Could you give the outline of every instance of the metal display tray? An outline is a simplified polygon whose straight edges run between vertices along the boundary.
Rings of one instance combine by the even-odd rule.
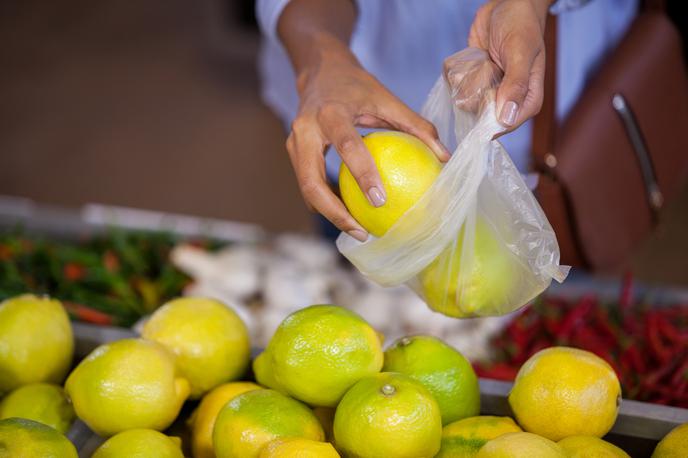
[[[688,409],[660,405],[623,399],[617,420],[611,432],[604,438],[624,449],[634,458],[649,457],[658,441],[676,426],[688,422]],[[134,331],[122,328],[102,326],[80,323],[73,323],[76,343],[75,350],[76,361],[80,360],[98,346],[104,343],[138,336]],[[512,383],[486,379],[480,379],[482,415],[511,415],[507,397],[512,385]],[[67,436],[77,447],[80,458],[90,458],[93,451],[104,441],[78,419],[69,431]],[[186,419],[195,406],[191,403],[187,403],[179,418],[171,428],[170,434],[180,434]]]

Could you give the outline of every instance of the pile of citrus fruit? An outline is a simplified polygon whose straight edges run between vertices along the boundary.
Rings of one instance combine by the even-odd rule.
[[[469,362],[458,351],[430,336],[406,336],[383,349],[383,337],[354,312],[331,305],[315,305],[295,312],[283,321],[264,351],[251,362],[246,326],[228,306],[206,298],[183,298],[166,303],[145,323],[141,338],[116,341],[96,348],[68,374],[73,354],[73,336],[67,316],[59,301],[27,295],[0,303],[0,457],[71,458],[78,454],[65,435],[75,415],[106,440],[92,456],[96,458],[142,457],[181,458],[186,453],[198,458],[305,457],[561,457],[628,457],[624,451],[601,439],[615,423],[621,396],[619,382],[607,363],[590,353],[566,347],[553,347],[536,354],[522,367],[508,399],[515,418],[480,415],[479,382]],[[688,456],[688,424],[671,432],[657,447],[654,457]],[[189,398],[198,405],[188,421],[191,438],[187,444],[164,434]]]

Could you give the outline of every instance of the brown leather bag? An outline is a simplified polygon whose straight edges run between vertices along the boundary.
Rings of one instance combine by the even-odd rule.
[[[556,233],[562,254],[562,263],[602,272],[615,272],[625,268],[633,251],[652,231],[664,206],[677,194],[688,178],[688,86],[680,36],[671,22],[661,11],[646,8],[638,16],[621,42],[590,81],[576,105],[560,127],[555,121],[555,50],[556,24],[549,19],[546,33],[547,65],[543,108],[535,120],[533,135],[533,160],[540,177],[536,194]]]

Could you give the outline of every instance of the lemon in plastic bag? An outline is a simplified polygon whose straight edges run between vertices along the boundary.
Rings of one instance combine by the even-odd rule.
[[[465,235],[464,227],[455,241],[419,275],[421,294],[431,308],[446,315],[460,317],[495,315],[499,313],[513,288],[519,266],[515,264],[510,252],[504,249],[497,239],[494,232],[482,218],[477,218],[471,247],[463,246],[472,242]]]

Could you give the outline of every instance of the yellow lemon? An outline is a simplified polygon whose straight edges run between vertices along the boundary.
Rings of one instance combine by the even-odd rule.
[[[334,447],[329,443],[321,442],[300,438],[282,438],[270,442],[261,452],[260,458],[340,458]]]
[[[414,458],[432,457],[439,451],[442,432],[441,415],[439,407],[432,395],[422,384],[403,374],[383,372],[360,380],[346,393],[337,407],[334,422],[334,431],[337,447],[347,455],[359,457]]]
[[[398,340],[386,350],[383,371],[390,372],[399,372],[407,375],[423,384],[432,394],[436,400],[441,410],[443,425],[464,418],[478,415],[480,410],[480,396],[478,379],[470,363],[461,353],[435,337],[418,335],[414,336],[404,337]]]
[[[419,275],[423,298],[432,309],[449,316],[462,318],[466,317],[500,315],[510,311],[503,308],[505,304],[514,301],[513,292],[523,274],[524,267],[515,259],[513,254],[500,242],[494,231],[483,218],[477,217],[473,239],[465,239],[465,227],[461,229],[455,242],[451,244],[431,263]],[[462,260],[463,249],[467,251]],[[462,265],[463,260],[467,265]]]
[[[265,351],[262,351],[253,361],[252,368],[257,381],[264,386],[274,389],[283,393],[284,394],[288,394],[284,388],[279,385],[273,373],[272,360],[271,356]]]
[[[173,300],[159,308],[143,327],[142,337],[162,343],[176,355],[176,362],[182,376],[188,380],[191,386],[191,398],[198,398],[217,385],[237,379],[242,376],[248,366],[250,358],[250,346],[247,328],[238,315],[224,304],[212,299],[197,297],[187,297]]]
[[[561,447],[556,443],[546,438],[532,433],[524,432],[514,432],[501,435],[482,446],[475,457],[480,458],[566,458],[567,456]]]
[[[442,165],[432,151],[419,139],[408,134],[392,131],[380,131],[369,134],[362,139],[371,154],[379,173],[386,195],[386,203],[380,207],[372,206],[359,187],[347,166],[343,162],[339,174],[339,184],[341,196],[350,213],[364,228],[377,237],[384,235],[391,226],[409,209],[414,205],[433,183],[441,171]]]
[[[69,376],[65,386],[67,394],[71,399],[78,417],[100,436],[107,437],[128,429],[143,428],[162,430],[168,427],[176,417],[189,393],[189,385],[186,380],[177,376],[173,356],[160,344],[142,339],[125,339],[97,347],[79,364]]]
[[[190,423],[192,431],[192,449],[194,458],[214,458],[215,456],[213,449],[212,437],[213,429],[216,419],[220,411],[225,404],[240,394],[251,390],[262,389],[259,385],[249,382],[231,382],[217,387],[212,390],[203,397],[199,405],[192,415]]]
[[[379,372],[383,363],[383,353],[378,335],[368,323],[352,311],[332,305],[314,305],[291,314],[282,322],[267,346],[263,355],[259,356],[260,366],[254,368],[259,383],[286,393],[310,405],[334,407],[347,390],[357,381],[366,376]]]
[[[285,437],[300,437],[317,441],[324,441],[324,433],[318,420],[310,409],[302,403],[276,391],[268,389],[261,389],[246,392],[235,397],[222,408],[216,420],[213,432],[213,444],[217,458],[257,458],[262,450],[272,440]]]
[[[169,437],[155,430],[147,429],[131,429],[117,434],[105,441],[95,452],[91,458],[184,458],[181,448],[181,440],[176,437]]]
[[[69,440],[55,429],[41,423],[26,419],[18,418],[0,420],[0,458],[78,458],[76,448]]]
[[[631,458],[628,454],[620,448],[595,436],[570,436],[558,442],[559,445],[564,451],[569,458]]]
[[[603,360],[592,353],[578,349],[566,347],[552,347],[534,354],[520,369],[508,399],[518,422],[525,430],[557,441],[569,436],[579,435],[604,436],[612,427],[616,419],[621,398],[621,389],[619,381],[613,369]]]
[[[51,427],[64,434],[68,431],[74,419],[75,414],[72,406],[67,399],[63,389],[58,385],[42,383],[27,384],[16,389],[6,396],[0,403],[0,420],[15,417],[33,420]]]
[[[67,314],[59,301],[45,297],[38,297],[27,294],[8,299],[0,303],[0,395],[25,384],[38,382],[61,383],[68,371],[73,359],[74,343],[72,329]]]
[[[475,416],[453,422],[444,427],[442,433],[442,439],[440,451],[435,458],[470,458],[475,457],[482,446],[489,441],[504,434],[523,431],[510,417],[484,416]]]
[[[652,458],[678,458],[688,456],[688,422],[675,428],[660,441],[652,454]]]

